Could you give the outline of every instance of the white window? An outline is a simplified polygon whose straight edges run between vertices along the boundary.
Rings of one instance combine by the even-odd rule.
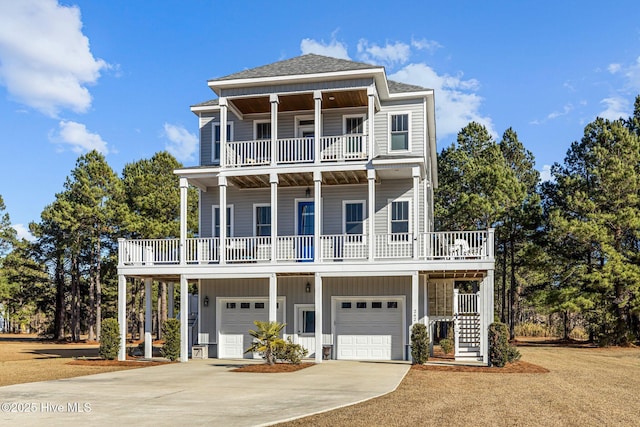
[[[214,233],[213,237],[220,237],[220,210],[218,205],[213,205],[213,227]],[[227,237],[233,237],[233,205],[227,205]]]
[[[410,114],[408,113],[389,114],[389,151],[410,151]]]
[[[215,163],[220,161],[220,137],[221,139],[220,130],[221,127],[219,122],[213,122],[212,125],[212,159]],[[233,122],[227,122],[227,141],[233,141]]]
[[[254,140],[267,140],[271,139],[271,122],[267,120],[254,121],[255,128],[254,126]]]
[[[396,200],[389,203],[389,231],[392,236],[392,241],[397,242],[409,241],[409,233],[411,233],[410,208],[410,200]]]
[[[365,205],[364,201],[343,201],[343,230],[344,234],[360,235],[364,234],[364,217]]]
[[[254,204],[254,236],[271,236],[271,209],[270,205],[266,204]]]
[[[344,116],[344,134],[348,135],[351,134],[360,134],[360,135],[364,134],[364,115],[359,115],[357,116]]]

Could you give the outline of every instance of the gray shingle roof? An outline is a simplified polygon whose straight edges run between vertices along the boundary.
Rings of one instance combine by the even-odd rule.
[[[375,69],[384,68],[379,66],[347,60],[312,54],[306,54],[301,56],[246,70],[219,78],[213,79],[210,81],[216,81],[238,79],[259,78],[281,76],[298,75],[358,70]]]
[[[345,71],[375,69],[383,69],[384,67],[353,61],[324,56],[315,54],[306,54],[301,56],[246,70],[215,79],[209,81],[223,81],[228,80],[273,77],[338,72]],[[403,93],[421,91],[427,90],[423,87],[389,80],[387,80],[389,91],[391,93]],[[218,99],[214,99],[191,106],[198,107],[214,106],[218,105]]]
[[[412,92],[428,90],[425,88],[420,86],[403,83],[390,80],[387,80],[388,87],[390,93],[397,93]]]

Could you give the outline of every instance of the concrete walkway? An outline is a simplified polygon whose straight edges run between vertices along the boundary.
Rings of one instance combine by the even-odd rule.
[[[173,364],[52,381],[0,387],[0,425],[41,426],[101,425],[145,425],[162,426],[177,425],[194,426],[203,425],[246,426],[267,425],[344,406],[385,394],[395,389],[411,366],[406,362],[361,362],[329,361],[293,373],[263,374],[230,372],[238,364],[247,361],[192,360],[185,364]]]

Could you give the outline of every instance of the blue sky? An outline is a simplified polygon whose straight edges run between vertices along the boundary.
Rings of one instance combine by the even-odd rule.
[[[455,141],[456,133],[472,119],[486,125],[497,139],[510,125],[536,157],[537,168],[544,172],[553,162],[561,162],[571,142],[581,138],[584,126],[599,115],[611,119],[632,114],[634,97],[640,93],[640,12],[636,1],[485,1],[413,2],[341,1],[221,2],[209,0],[141,1],[0,0],[0,190],[15,228],[22,232],[30,221],[37,221],[43,208],[55,199],[80,154],[94,148],[104,153],[113,170],[120,173],[125,165],[167,149],[187,166],[195,165],[198,127],[189,106],[215,97],[206,85],[206,80],[310,52],[384,65],[390,78],[435,89],[438,145],[440,149]]]

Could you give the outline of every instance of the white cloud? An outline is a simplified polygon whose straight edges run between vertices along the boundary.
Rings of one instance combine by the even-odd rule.
[[[90,50],[88,38],[82,33],[82,24],[79,7],[73,6],[62,6],[55,0],[22,0],[18,1],[0,1],[0,83],[6,87],[10,95],[18,101],[55,118],[61,109],[70,109],[76,112],[86,112],[90,106],[92,101],[87,85],[95,83],[100,76],[100,70],[110,67],[104,60],[94,58]]]
[[[188,131],[182,126],[165,123],[164,126],[164,134],[169,140],[165,147],[166,147],[167,151],[176,157],[179,161],[184,162],[193,160],[198,146],[198,140],[196,136]]]
[[[620,71],[621,67],[621,64],[617,63],[611,63],[607,68],[608,71],[612,74],[614,74]]]
[[[411,46],[419,50],[426,50],[432,53],[439,49],[443,47],[441,44],[436,41],[432,40],[423,39],[421,40],[411,40]]]
[[[383,47],[376,44],[370,44],[366,39],[362,39],[358,42],[357,49],[359,59],[365,62],[372,63],[381,63],[386,65],[403,64],[407,62],[411,53],[411,46],[402,42],[397,42],[393,44],[386,43]]]
[[[447,135],[456,134],[471,121],[483,124],[492,135],[496,136],[491,117],[480,114],[480,109],[483,99],[476,92],[479,87],[479,82],[474,79],[464,80],[462,74],[451,76],[446,74],[440,75],[430,67],[424,64],[410,64],[388,77],[393,80],[417,85],[435,90],[436,101],[437,131],[439,137]]]
[[[24,239],[33,243],[36,239],[31,233],[28,227],[24,226],[24,224],[12,224],[12,228],[16,229],[18,239]]]
[[[306,38],[301,41],[300,46],[302,54],[307,54],[311,53],[343,59],[350,60],[350,58],[347,52],[347,47],[344,43],[337,41],[333,34],[330,43],[325,43],[324,40],[318,41],[312,39]]]
[[[620,97],[611,97],[603,99],[599,102],[605,105],[606,109],[600,112],[597,116],[610,120],[616,120],[622,117],[628,117],[630,114],[629,110],[630,110],[628,101],[624,98]]]
[[[573,105],[570,103],[564,106],[562,111],[558,112],[559,111],[555,111],[549,114],[548,113],[547,119],[548,119],[552,120],[557,118],[568,114],[574,109]]]
[[[551,165],[543,165],[542,169],[540,172],[540,178],[541,182],[548,181],[552,180],[551,169]]]
[[[63,120],[59,122],[59,127],[58,132],[52,132],[50,135],[50,140],[57,144],[70,146],[72,151],[78,153],[83,153],[95,150],[105,155],[110,152],[107,142],[104,141],[99,134],[88,131],[85,125],[77,122]]]

